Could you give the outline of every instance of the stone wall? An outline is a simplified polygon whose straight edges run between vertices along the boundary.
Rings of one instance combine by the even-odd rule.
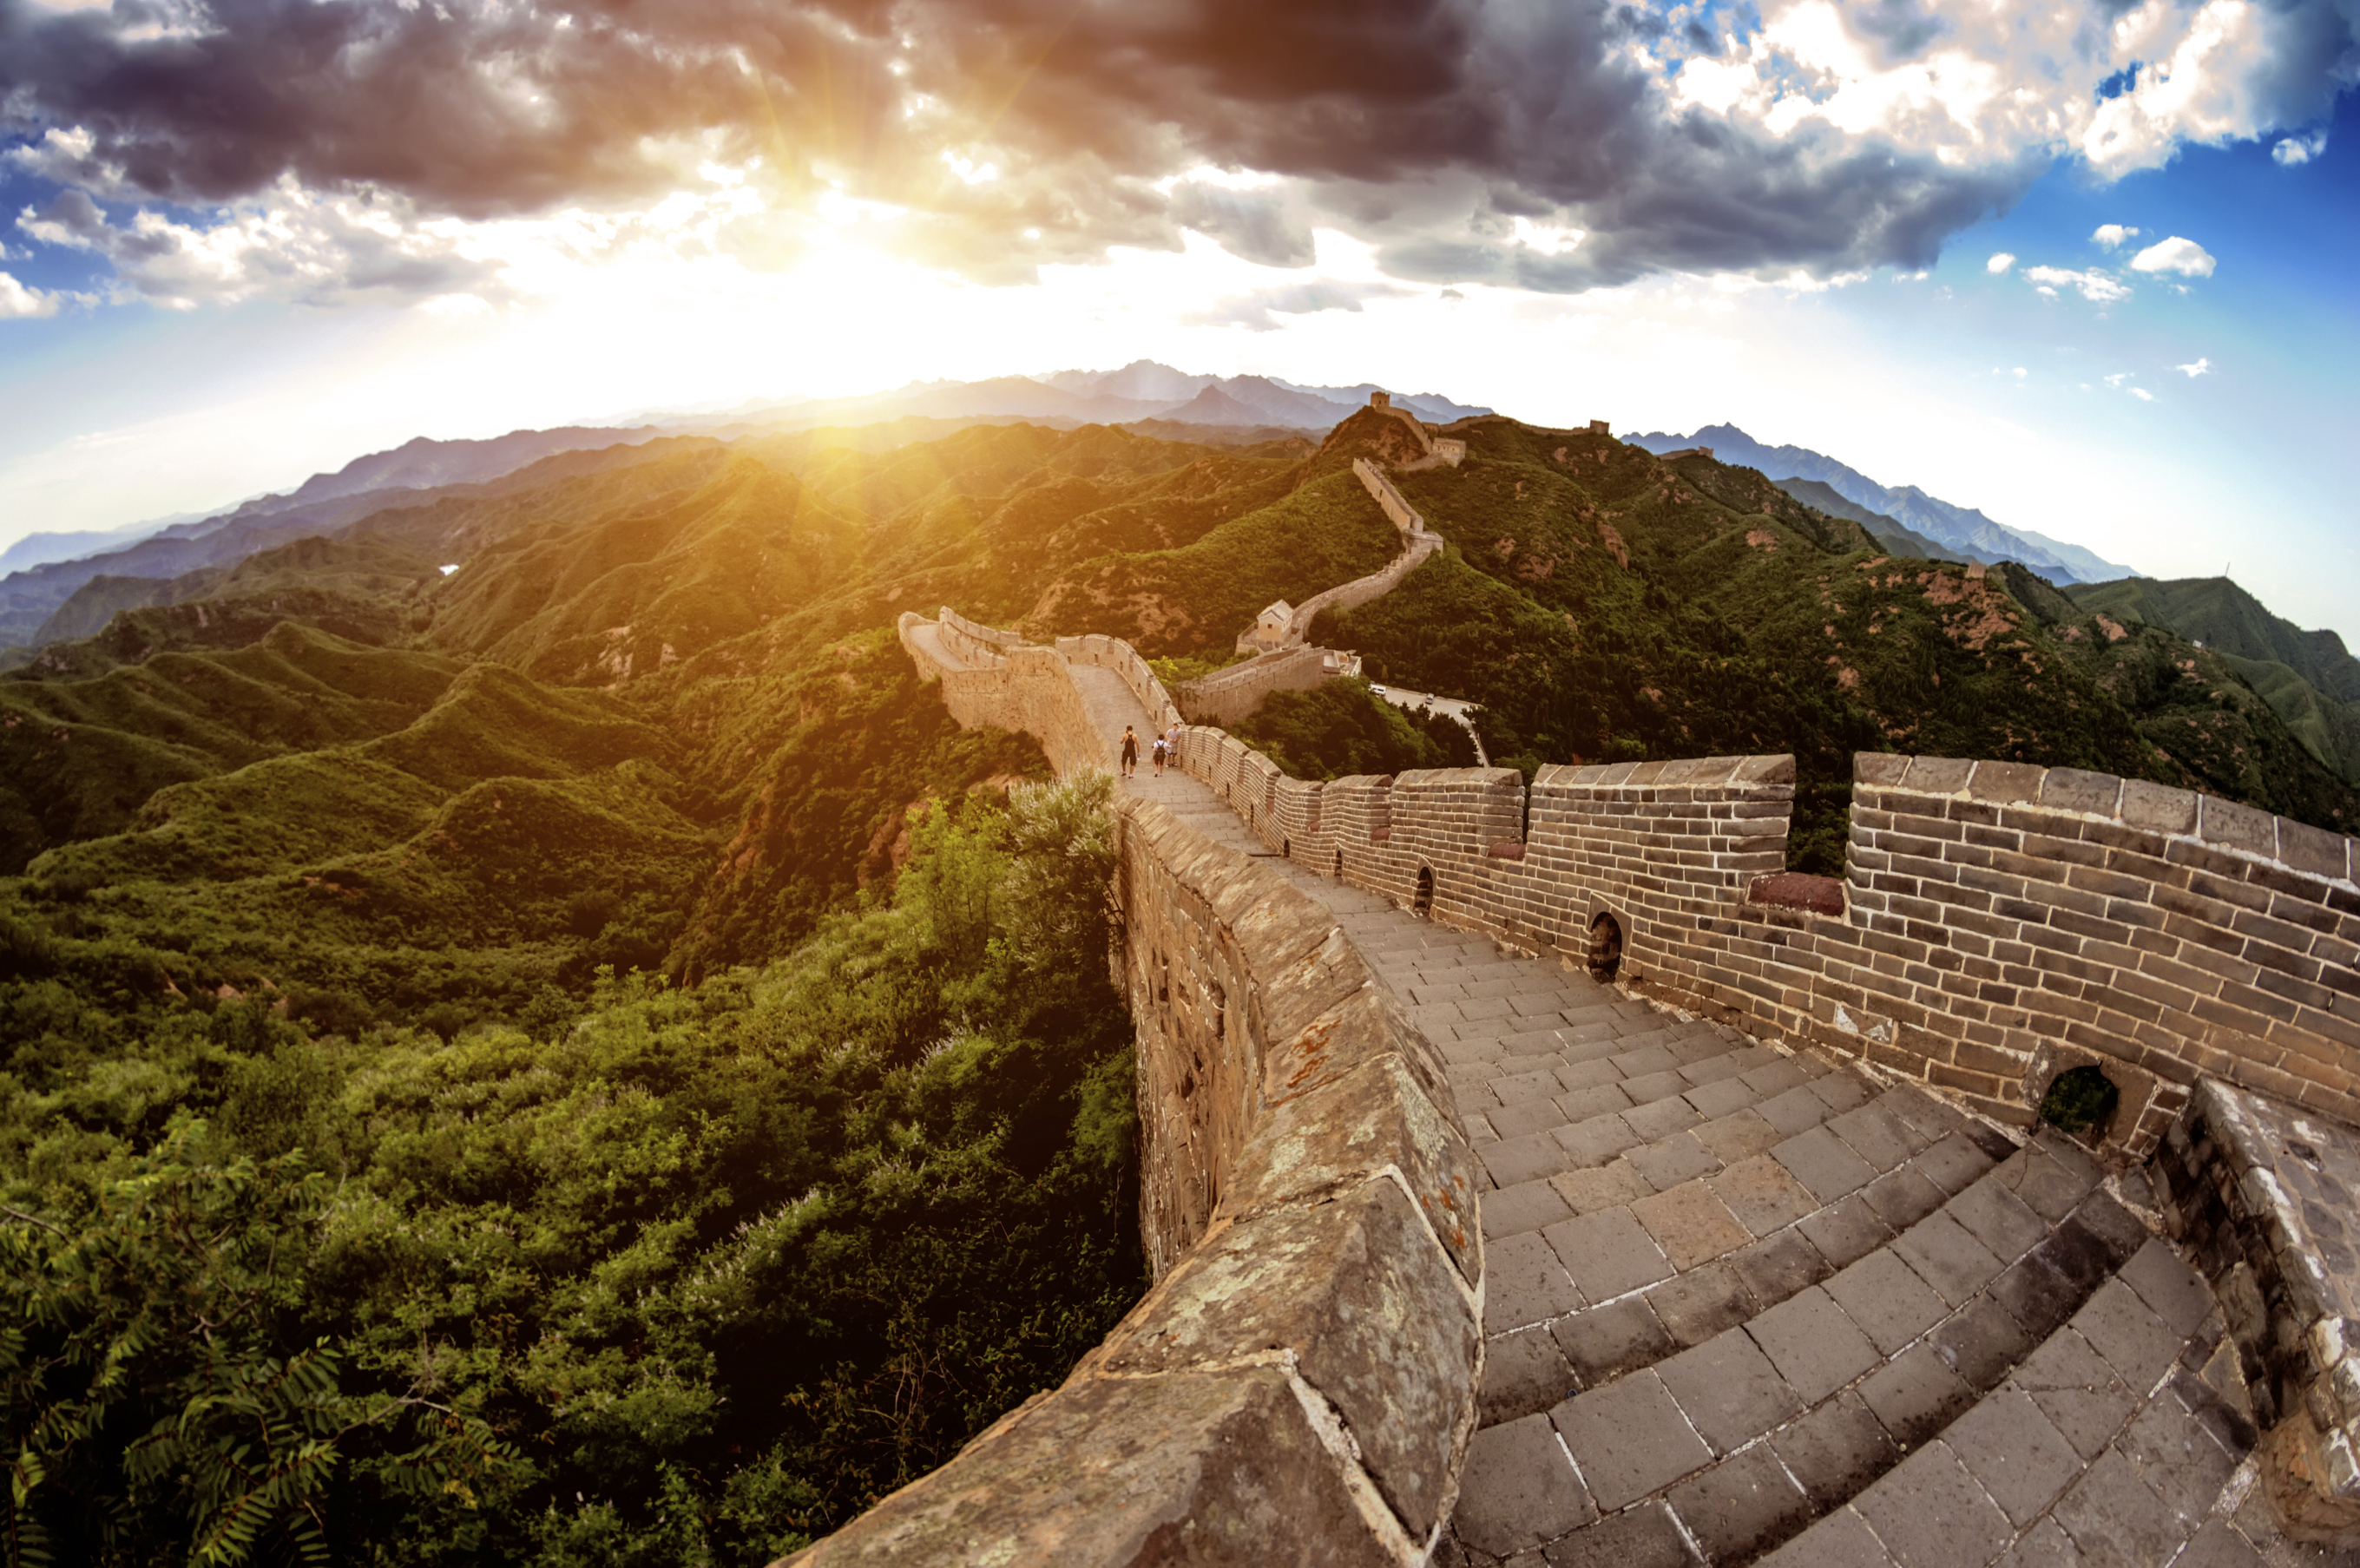
[[[945,621],[927,622],[911,612],[900,616],[900,639],[917,665],[922,680],[939,681],[947,710],[964,726],[990,725],[1030,733],[1039,741],[1055,771],[1062,775],[1090,768],[1111,771],[1117,766],[1112,741],[1093,724],[1065,659],[1054,649],[1016,643],[1003,646],[977,641]],[[966,668],[948,666],[924,645],[928,636],[939,640]]]
[[[1480,1177],[1437,1060],[1324,909],[1246,856],[1219,847],[1152,802],[1122,801],[1120,969],[1139,1039],[1142,1238],[1159,1278],[1148,1295],[1058,1388],[1007,1415],[953,1460],[792,1560],[798,1564],[1015,1563],[1412,1564],[1426,1562],[1455,1503],[1457,1477],[1474,1423],[1481,1356],[1481,1255],[1475,1192]]]
[[[1847,876],[1841,882],[1785,874],[1793,760],[1761,757],[1541,769],[1529,794],[1509,770],[1463,769],[1300,786],[1289,822],[1240,783],[1249,765],[1228,736],[1184,731],[1182,765],[1222,793],[1273,847],[1455,926],[1582,964],[1601,916],[1621,938],[1621,979],[1661,999],[1775,1036],[1828,1046],[1953,1091],[1994,1116],[2025,1125],[2058,1072],[2096,1063],[2123,1091],[2107,1141],[2144,1158],[2202,1073],[2349,1122],[2360,1119],[2360,873],[2351,840],[2215,799],[2107,776],[2014,764],[1863,754],[1858,762]]]
[[[1216,725],[1234,723],[1257,710],[1264,697],[1273,691],[1311,689],[1328,680],[1335,655],[1329,650],[1315,648],[1296,648],[1284,651],[1266,652],[1251,660],[1180,685],[1173,693],[1187,723]]]
[[[1389,398],[1380,401],[1384,395],[1372,393],[1369,407],[1382,414],[1387,415],[1400,421],[1415,433],[1422,454],[1430,454],[1433,450],[1433,438],[1428,426],[1409,408],[1391,406]]]
[[[2348,1540],[2360,1524],[2360,1290],[2353,1251],[2360,1237],[2360,1134],[2315,1122],[2208,1078],[2202,1081],[2153,1163],[2170,1230],[2210,1279],[2238,1355],[2257,1424],[2271,1431],[2259,1467],[2279,1515],[2298,1535]]]
[[[1076,637],[1059,637],[1054,644],[1057,653],[1069,663],[1114,670],[1150,718],[1151,735],[1184,722],[1179,710],[1150,666],[1126,641],[1095,634]]]
[[[1426,530],[1422,515],[1410,506],[1381,469],[1364,458],[1354,458],[1353,472],[1399,530],[1406,534],[1423,534]]]

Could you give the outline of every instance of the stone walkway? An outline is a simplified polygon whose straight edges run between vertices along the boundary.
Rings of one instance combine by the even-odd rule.
[[[1455,1568],[1764,1563],[1903,1568],[2085,1563],[2151,1568],[2352,1561],[2279,1539],[2247,1460],[2256,1434],[2211,1290],[2114,1195],[2080,1148],[2049,1131],[2022,1143],[1916,1087],[1882,1084],[1854,1064],[1786,1052],[1722,1027],[1668,1015],[1575,973],[1433,924],[1273,855],[1199,781],[1143,768],[1128,792],[1160,801],[1218,841],[1258,857],[1328,907],[1445,1056],[1491,1187],[1483,1193],[1487,1361],[1480,1418],[1454,1521],[1436,1559]]]

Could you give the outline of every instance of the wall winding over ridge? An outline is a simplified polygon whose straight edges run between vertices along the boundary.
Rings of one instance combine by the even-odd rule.
[[[1008,1563],[1412,1564],[1425,1562],[1449,1516],[1475,1413],[1481,1359],[1481,1254],[1475,1194],[1480,1175],[1438,1061],[1325,909],[1250,858],[1215,844],[1153,802],[1121,801],[1120,977],[1137,1029],[1142,1139],[1142,1232],[1158,1282],[1062,1387],[1010,1413],[946,1465],[790,1561],[798,1564]],[[993,663],[968,670],[929,623],[903,617],[902,638],[964,723],[1064,724],[1079,690],[1047,671],[1072,658],[1122,670],[1126,644],[1077,638],[1051,650],[990,643]]]

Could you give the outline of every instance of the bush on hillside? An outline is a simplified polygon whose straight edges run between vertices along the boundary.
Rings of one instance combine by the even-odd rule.
[[[104,944],[53,941],[49,975],[0,983],[0,1309],[19,1327],[0,1342],[0,1437],[18,1457],[16,1491],[0,1497],[0,1540],[38,1543],[53,1561],[110,1565],[179,1560],[408,1564],[762,1562],[803,1544],[946,1458],[1008,1409],[1058,1381],[1142,1292],[1129,1022],[1107,973],[1114,838],[1105,779],[981,795],[923,813],[891,899],[833,920],[785,958],[687,987],[606,971],[584,1009],[545,988],[522,1005],[530,1031],[433,1002],[433,1025],[313,1036],[265,1001],[124,995]],[[302,990],[298,1016],[357,1029],[362,1012]]]
[[[1389,775],[1413,769],[1475,766],[1474,741],[1456,721],[1439,715],[1404,709],[1372,695],[1365,680],[1349,678],[1328,681],[1313,689],[1270,692],[1252,713],[1230,726],[1231,733],[1297,779],[1323,780],[1359,775]]]

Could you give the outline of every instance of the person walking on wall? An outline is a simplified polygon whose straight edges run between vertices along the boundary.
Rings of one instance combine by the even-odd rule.
[[[1133,776],[1139,751],[1138,742],[1133,726],[1126,725],[1121,741],[1120,757],[1122,779],[1129,779]]]
[[[1153,770],[1156,776],[1161,777],[1165,768],[1167,746],[1165,739],[1160,733],[1154,739],[1152,748]]]

